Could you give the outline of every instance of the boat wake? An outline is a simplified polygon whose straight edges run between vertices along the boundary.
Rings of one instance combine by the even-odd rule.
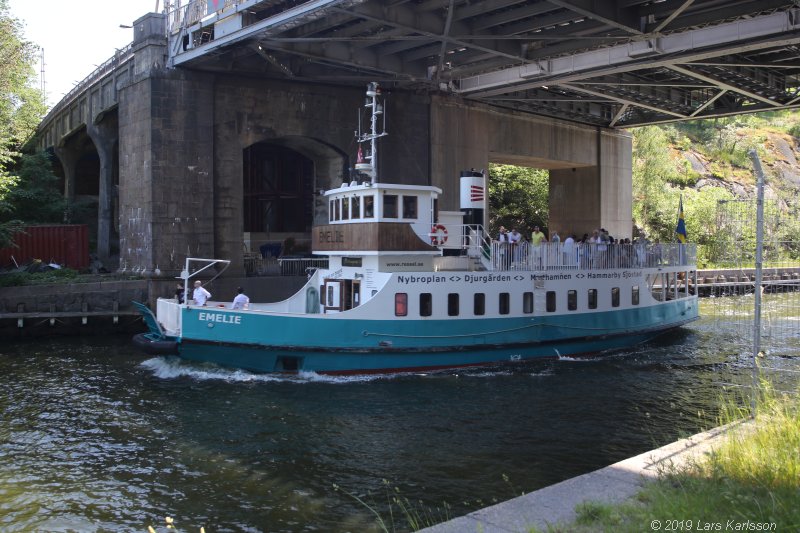
[[[300,372],[296,374],[267,374],[250,372],[246,370],[226,368],[211,364],[194,364],[173,356],[160,356],[143,361],[140,366],[152,372],[155,377],[162,379],[170,379],[187,378],[203,381],[213,380],[248,383],[259,382],[281,382],[302,384],[311,383],[328,383],[337,384],[367,382],[391,379],[410,375],[402,374],[359,375],[335,376],[318,374],[314,372]]]

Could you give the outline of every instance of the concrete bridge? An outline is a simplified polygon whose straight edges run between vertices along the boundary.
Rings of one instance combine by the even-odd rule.
[[[440,210],[458,211],[458,177],[461,170],[486,168],[491,161],[550,169],[550,229],[563,234],[604,226],[617,236],[631,235],[631,138],[622,127],[798,106],[797,11],[792,2],[768,0],[719,3],[713,0],[595,2],[580,0],[378,2],[369,0],[311,0],[284,7],[262,0],[194,0],[136,20],[132,45],[116,54],[54,107],[39,127],[41,148],[53,148],[61,166],[66,196],[97,201],[97,251],[102,258],[119,254],[121,271],[179,273],[185,256],[230,258],[241,274],[245,253],[261,245],[293,239],[300,249],[324,211],[318,192],[349,180],[355,150],[353,132],[366,81],[380,81],[389,94],[386,117],[389,136],[382,143],[381,180],[436,185],[445,189]]]

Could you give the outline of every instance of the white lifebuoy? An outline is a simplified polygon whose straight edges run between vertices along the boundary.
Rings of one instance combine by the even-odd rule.
[[[448,232],[445,226],[441,224],[436,224],[432,226],[431,244],[435,246],[443,245],[447,242],[448,236]]]

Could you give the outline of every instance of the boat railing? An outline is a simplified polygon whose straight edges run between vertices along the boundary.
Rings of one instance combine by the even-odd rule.
[[[310,276],[316,269],[327,269],[329,264],[328,258],[311,258],[304,257],[300,258],[280,258],[277,260],[280,267],[280,275],[285,276]]]
[[[441,234],[437,233],[430,233],[429,237],[433,240],[438,238],[442,249],[458,249],[462,255],[480,259],[486,269],[491,269],[491,240],[481,224],[449,224],[448,229],[447,240],[441,243]]]
[[[262,257],[261,254],[246,254],[244,258],[244,268],[247,276],[306,276],[311,274],[315,270],[321,268],[328,268],[328,258],[312,257]]]
[[[491,241],[491,270],[515,270],[560,269],[567,268],[597,270],[627,268],[653,268],[669,266],[696,265],[696,244],[671,243],[667,244],[655,243],[651,244],[639,243],[631,244],[603,243],[595,244],[549,242],[536,245],[526,241],[511,243]]]

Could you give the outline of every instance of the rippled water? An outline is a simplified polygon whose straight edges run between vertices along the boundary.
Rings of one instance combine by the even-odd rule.
[[[312,375],[284,378],[190,365],[171,358],[146,358],[134,351],[125,337],[4,342],[0,350],[0,527],[3,531],[140,530],[164,524],[163,516],[173,516],[180,530],[235,531],[377,531],[372,511],[352,498],[357,495],[389,521],[387,506],[389,492],[409,499],[419,511],[449,506],[450,518],[609,464],[716,424],[716,408],[724,384],[750,383],[749,351],[734,328],[707,318],[652,343],[598,360],[556,360],[466,371],[374,377],[330,378]],[[796,369],[800,346],[796,334],[774,339],[776,347],[763,361],[772,367]],[[772,372],[789,386],[796,374]],[[400,531],[408,526],[398,518]]]

